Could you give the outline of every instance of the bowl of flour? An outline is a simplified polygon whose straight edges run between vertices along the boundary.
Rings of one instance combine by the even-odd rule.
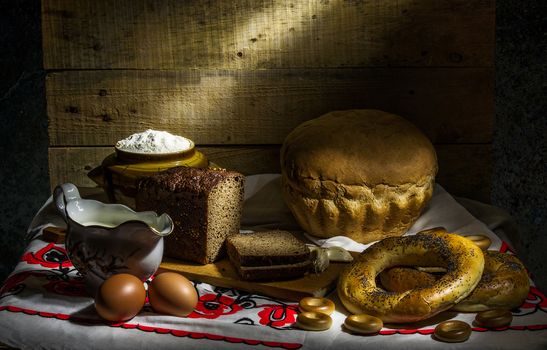
[[[129,160],[129,159],[138,161],[174,159],[190,153],[194,150],[194,142],[182,136],[174,135],[166,131],[160,131],[149,129],[142,132],[133,134],[117,142],[115,146],[116,153],[119,158]]]
[[[138,190],[138,184],[141,179],[148,176],[152,176],[162,171],[175,167],[182,166],[204,168],[209,167],[209,162],[204,154],[196,149],[193,141],[184,137],[172,134],[168,132],[148,129],[142,132],[133,134],[117,142],[114,147],[115,152],[106,157],[100,166],[90,171],[87,176],[104,189],[109,198],[110,202],[125,204],[133,209],[135,205],[134,198]]]

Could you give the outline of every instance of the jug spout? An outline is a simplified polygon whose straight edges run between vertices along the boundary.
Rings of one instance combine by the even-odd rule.
[[[174,228],[174,224],[171,217],[168,214],[164,213],[159,216],[158,215],[157,223],[156,227],[152,226],[150,226],[151,230],[159,236],[162,237],[166,236],[172,233]]]

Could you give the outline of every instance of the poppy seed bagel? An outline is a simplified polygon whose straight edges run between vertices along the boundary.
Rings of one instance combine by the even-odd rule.
[[[482,250],[470,240],[456,234],[433,232],[401,237],[388,237],[372,245],[357,257],[340,275],[337,288],[338,296],[347,310],[354,314],[365,313],[379,318],[388,323],[406,323],[424,320],[452,307],[472,293],[480,280],[484,269],[484,256]],[[433,266],[446,268],[447,272],[440,278],[430,285],[401,292],[389,292],[376,285],[376,277],[383,270],[396,265],[409,266]]]

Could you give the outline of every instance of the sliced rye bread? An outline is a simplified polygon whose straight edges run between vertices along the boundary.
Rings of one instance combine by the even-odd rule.
[[[151,210],[170,215],[174,223],[174,230],[172,234],[164,238],[164,255],[170,257],[205,264],[211,263],[222,257],[225,252],[225,239],[230,236],[239,233],[243,201],[244,183],[244,175],[234,171],[176,167],[140,181],[136,198],[136,207],[138,211]]]
[[[262,281],[285,280],[301,277],[312,270],[312,262],[310,260],[294,264],[280,265],[276,265],[255,267],[237,266],[238,273],[243,280],[254,281]]]
[[[309,271],[312,265],[311,254],[307,246],[290,232],[279,230],[268,231],[249,233],[243,233],[232,236],[227,239],[226,244],[228,256],[242,278],[248,280],[263,280],[299,277]]]

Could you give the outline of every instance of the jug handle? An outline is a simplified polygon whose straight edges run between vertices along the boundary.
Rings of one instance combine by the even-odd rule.
[[[74,184],[70,183],[64,183],[55,187],[53,196],[56,208],[66,222],[68,222],[68,215],[66,209],[66,204],[70,201],[76,199],[80,199],[81,197],[77,188]]]

